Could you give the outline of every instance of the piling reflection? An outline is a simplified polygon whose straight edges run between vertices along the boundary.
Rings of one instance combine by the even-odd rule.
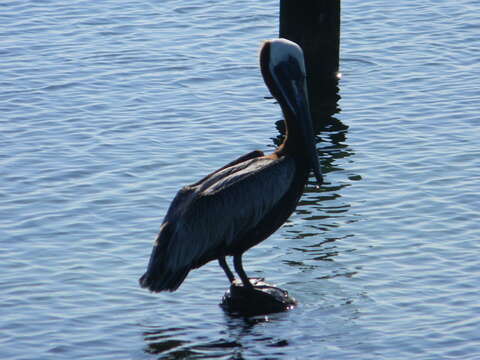
[[[307,266],[311,268],[321,267],[313,278],[318,279],[329,279],[340,276],[351,277],[358,273],[354,270],[338,267],[327,267],[317,262],[333,262],[341,253],[337,244],[351,238],[354,234],[345,233],[342,229],[342,225],[356,221],[355,216],[349,213],[351,205],[343,199],[342,193],[345,188],[352,185],[352,180],[357,180],[357,177],[352,178],[351,173],[343,167],[343,163],[349,163],[348,158],[355,154],[346,143],[348,127],[343,125],[338,119],[331,118],[328,124],[318,135],[319,142],[318,146],[322,169],[326,181],[318,190],[313,182],[306,189],[304,195],[297,208],[296,212],[304,222],[300,232],[289,232],[293,238],[300,241],[294,241],[297,246],[291,248],[294,254],[293,261],[284,261],[290,266],[305,268]],[[349,251],[355,251],[351,247]]]
[[[347,145],[348,126],[343,123],[336,116],[341,110],[337,103],[340,98],[339,93],[338,78],[326,86],[316,88],[322,88],[314,93],[323,94],[321,99],[311,95],[312,120],[314,124],[319,158],[324,179],[323,185],[318,189],[314,180],[309,181],[295,212],[302,220],[302,226],[284,225],[293,239],[302,241],[291,241],[297,246],[291,247],[292,253],[291,258],[284,260],[285,264],[305,270],[317,267],[315,262],[322,261],[331,261],[340,254],[335,242],[344,240],[354,235],[341,232],[342,224],[356,221],[354,216],[348,214],[352,206],[342,198],[342,191],[354,181],[361,180],[360,176],[353,175],[343,165],[352,161],[350,157],[354,155],[354,151]],[[280,134],[273,140],[276,146],[283,141],[285,134],[285,126],[281,119],[276,124]],[[326,274],[316,278],[326,279],[342,275],[347,276],[353,276],[356,272],[343,269],[343,271]],[[329,92],[329,96],[324,96],[325,92]],[[331,102],[326,104],[326,100]]]

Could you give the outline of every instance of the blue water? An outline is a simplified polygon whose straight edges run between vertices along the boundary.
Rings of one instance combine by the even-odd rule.
[[[251,319],[231,318],[217,306],[228,284],[216,262],[192,272],[177,293],[151,294],[139,288],[136,281],[145,268],[153,240],[172,197],[178,189],[250,150],[272,151],[281,114],[264,85],[258,68],[258,50],[262,40],[278,36],[278,1],[85,1],[69,2],[51,1],[5,1],[0,4],[0,353],[2,359],[376,359],[480,359],[480,225],[480,156],[478,135],[480,94],[480,3],[474,0],[368,1],[342,3],[340,111],[335,117],[349,129],[322,131],[318,147],[327,183],[319,190],[309,185],[297,211],[279,231],[246,254],[244,261],[249,276],[262,276],[286,289],[301,302],[299,307],[287,313]]]

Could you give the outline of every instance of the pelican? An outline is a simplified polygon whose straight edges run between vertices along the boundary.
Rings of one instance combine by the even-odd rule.
[[[226,261],[226,256],[233,256],[234,268],[245,289],[253,287],[243,268],[242,259],[244,252],[266,239],[284,223],[295,209],[302,194],[311,169],[319,185],[323,182],[318,160],[309,109],[306,82],[306,74],[303,53],[298,45],[286,39],[276,39],[263,42],[260,52],[260,66],[262,75],[268,88],[281,107],[285,118],[286,134],[284,141],[272,154],[266,155],[260,151],[254,151],[240,157],[193,184],[183,187],[175,196],[166,214],[155,242],[146,272],[139,280],[140,286],[153,292],[174,291],[180,286],[190,271],[216,259],[231,283],[236,280]]]

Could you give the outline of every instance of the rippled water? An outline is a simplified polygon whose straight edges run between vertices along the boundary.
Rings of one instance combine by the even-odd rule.
[[[246,268],[251,276],[262,276],[287,289],[301,304],[293,311],[264,318],[245,319],[229,317],[217,306],[228,284],[215,262],[191,273],[178,292],[152,295],[138,287],[137,278],[145,268],[152,241],[171,199],[181,185],[192,182],[235,157],[254,149],[271,150],[278,132],[274,125],[282,116],[264,86],[257,65],[260,40],[278,36],[278,2],[241,1],[88,1],[68,2],[52,1],[7,1],[0,3],[0,245],[0,354],[3,359],[152,359],[157,358],[294,359],[480,359],[479,168],[478,113],[480,100],[479,1],[343,1],[342,6],[342,37],[339,123],[344,125],[321,132],[319,146],[326,182],[320,190],[309,187],[296,212],[284,227],[244,256]]]

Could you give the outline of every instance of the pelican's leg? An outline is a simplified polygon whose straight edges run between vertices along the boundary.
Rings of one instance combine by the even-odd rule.
[[[233,261],[235,270],[240,277],[245,288],[253,288],[253,286],[250,281],[243,268],[242,263],[242,254],[238,255],[234,255]]]
[[[218,258],[219,265],[221,266],[224,271],[230,282],[231,283],[233,283],[235,278],[234,275],[228,266],[228,264],[227,264],[224,256],[222,256]]]

